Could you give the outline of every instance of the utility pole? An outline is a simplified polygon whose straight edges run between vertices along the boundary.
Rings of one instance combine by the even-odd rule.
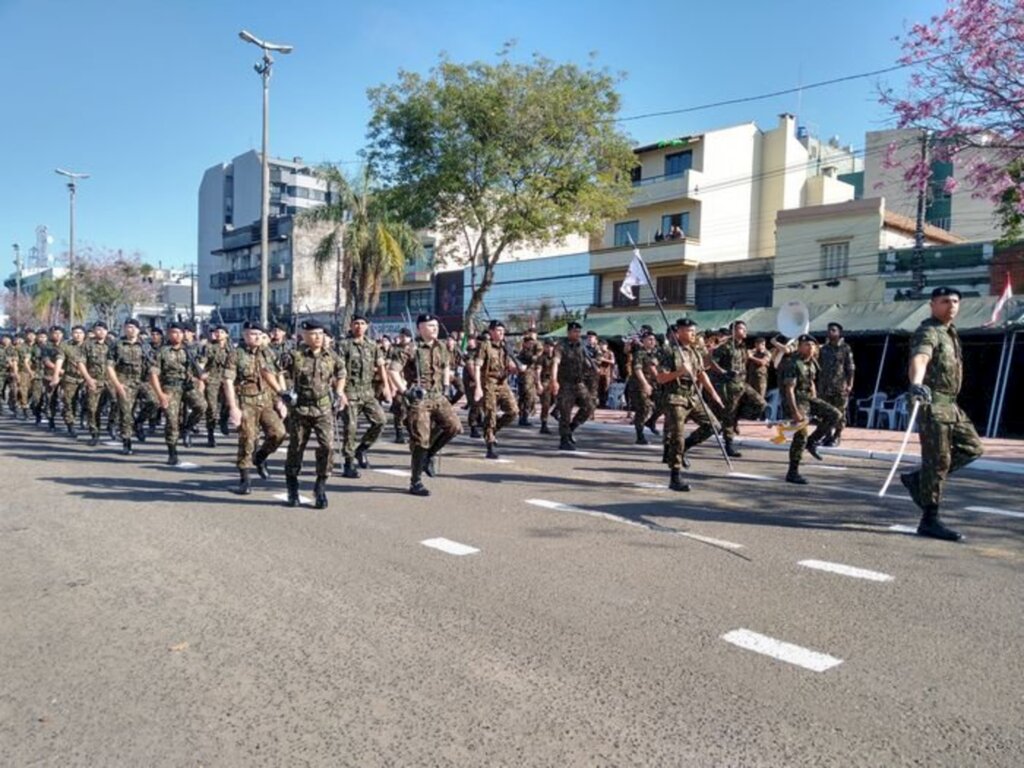
[[[196,321],[196,295],[197,291],[196,280],[196,265],[193,264],[189,264],[190,284],[190,320],[195,327]]]
[[[924,269],[924,220],[927,190],[930,177],[927,160],[930,132],[924,129],[921,134],[920,161],[920,178],[918,191],[914,250],[912,256],[912,275],[915,295],[920,297],[924,290],[926,283]]]
[[[16,289],[14,307],[14,311],[15,331],[20,330],[21,289],[22,267],[20,252],[20,247],[18,243],[14,243],[13,246],[16,271]]]
[[[78,173],[58,168],[54,172],[69,179],[67,186],[69,191],[70,211],[68,272],[69,284],[69,296],[68,325],[74,324],[75,312],[75,266],[74,257],[75,235],[75,202],[77,186],[76,182],[81,179],[87,179],[90,175],[83,173]]]

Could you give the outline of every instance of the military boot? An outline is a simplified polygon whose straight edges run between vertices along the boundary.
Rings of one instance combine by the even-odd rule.
[[[145,427],[145,420],[141,418],[137,418],[134,423],[135,438],[140,442],[145,442],[147,438]]]
[[[67,425],[67,432],[68,436],[72,439],[77,439],[78,435],[74,425]]]
[[[659,435],[660,433],[656,426],[656,418],[657,417],[653,416],[645,422],[645,426],[649,429],[651,433],[655,435]]]
[[[684,440],[684,451],[682,459],[682,464],[684,468],[689,469],[691,466],[691,462],[686,453],[696,445],[696,442],[693,438],[693,433]]]
[[[238,486],[233,492],[239,495],[247,495],[251,494],[251,490],[250,473],[248,469],[239,469],[240,477],[240,481]]]
[[[551,431],[548,426],[546,421],[542,421],[539,431],[540,434],[551,434]]]
[[[367,455],[370,447],[363,443],[360,443],[355,450],[355,460],[359,467],[363,469],[369,468],[369,463]]]
[[[955,542],[962,541],[964,537],[958,532],[943,525],[939,517],[939,510],[937,505],[928,505],[925,508],[917,530],[918,535],[934,538],[941,540]]]
[[[122,450],[120,454],[128,456],[133,454],[133,450],[132,443],[131,439],[127,438],[122,441]]]
[[[791,483],[802,485],[807,485],[808,481],[799,474],[799,463],[790,462],[788,471],[784,481]]]
[[[422,484],[422,474],[425,463],[426,465],[427,450],[418,447],[413,449],[411,461],[411,476],[409,494],[423,497],[430,496],[430,491]]]
[[[182,442],[186,448],[192,448],[193,443],[192,440],[192,434],[190,429],[186,429],[182,431],[181,436]]]
[[[576,449],[575,445],[569,436],[562,436],[560,440],[559,450],[564,451],[575,451]]]
[[[90,438],[88,444],[90,447],[94,447],[98,446],[100,439],[98,434],[93,434]]]
[[[361,476],[359,472],[355,467],[353,459],[349,458],[345,458],[344,462],[344,466],[342,474],[343,477],[351,479],[357,479]]]
[[[647,445],[650,443],[644,434],[643,425],[635,429],[636,437],[635,444],[642,445]]]
[[[181,463],[177,453],[177,446],[168,446],[168,455],[167,466],[179,466]]]
[[[430,477],[435,477],[439,475],[435,458],[435,454],[428,450],[425,449],[422,467],[422,471]]]
[[[914,504],[923,510],[924,508],[921,502],[919,481],[920,475],[919,471],[912,471],[914,472],[901,473],[900,478],[901,482],[907,490]]]
[[[812,441],[808,441],[806,445],[806,449],[809,454],[819,461],[823,461],[823,457],[818,450],[818,444]]]
[[[207,426],[207,447],[212,448],[216,448],[217,444],[215,436],[215,429],[211,426]]]
[[[521,411],[518,420],[518,426],[523,427],[527,427],[531,426],[525,411]]]
[[[328,501],[326,491],[327,477],[317,476],[314,487],[314,505],[316,509],[326,509],[328,506]]]
[[[732,458],[738,458],[742,457],[742,453],[735,449],[732,438],[725,438],[725,449],[726,455]]]
[[[55,420],[53,417],[49,417],[48,420],[48,429],[51,431],[56,431]]]
[[[254,465],[260,478],[266,481],[271,480],[272,476],[267,465],[268,457],[258,450],[253,457]]]
[[[679,469],[672,469],[670,472],[670,478],[669,489],[680,492],[686,492],[690,491],[690,486],[686,483],[682,481]]]
[[[285,475],[287,497],[286,504],[289,507],[298,507],[300,502],[298,476]]]
[[[474,424],[475,425],[471,425],[470,434],[470,438],[478,439],[482,437],[481,431],[478,426]]]
[[[498,459],[499,455],[495,449],[496,443],[487,443],[486,452],[486,459]]]

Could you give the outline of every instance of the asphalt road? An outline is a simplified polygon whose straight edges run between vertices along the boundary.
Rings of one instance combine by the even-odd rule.
[[[969,537],[960,546],[919,538],[890,528],[916,525],[917,515],[898,483],[884,501],[874,497],[888,467],[878,462],[838,459],[804,464],[810,487],[786,485],[784,452],[746,449],[731,478],[710,445],[695,451],[691,494],[668,492],[659,447],[633,447],[630,432],[581,430],[579,454],[560,454],[556,438],[513,427],[501,435],[502,462],[485,461],[482,444],[462,436],[447,450],[428,500],[406,495],[408,455],[403,447],[381,442],[361,480],[331,479],[329,510],[284,508],[280,453],[274,460],[276,477],[243,499],[232,494],[234,445],[182,451],[191,468],[166,468],[162,440],[150,440],[131,458],[109,445],[93,449],[5,417],[0,422],[0,669],[0,764],[15,766],[212,766],[231,765],[422,766],[1019,766],[1024,764],[1024,516],[1020,476],[964,471],[950,483],[945,518]],[[421,543],[440,537],[476,550],[460,556]]]

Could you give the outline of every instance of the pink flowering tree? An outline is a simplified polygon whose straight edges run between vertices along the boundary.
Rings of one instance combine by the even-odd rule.
[[[1007,238],[1020,238],[1024,221],[1024,0],[948,0],[945,11],[926,22],[913,24],[906,35],[897,39],[903,49],[899,62],[915,67],[904,90],[884,89],[880,100],[893,110],[900,128],[914,127],[932,132],[931,159],[955,161],[963,173],[959,180],[948,179],[945,191],[952,192],[958,182],[967,184],[976,196],[990,198],[997,206]],[[930,173],[926,164],[906,162],[902,167],[909,188],[918,189]]]
[[[127,254],[120,250],[89,250],[82,260],[78,282],[84,289],[85,298],[97,317],[113,327],[122,311],[129,311],[133,305],[154,300],[156,292],[155,287],[148,278],[153,268],[142,261],[138,253]]]

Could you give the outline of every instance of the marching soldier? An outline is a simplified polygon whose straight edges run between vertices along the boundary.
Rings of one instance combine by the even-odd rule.
[[[805,485],[808,481],[799,474],[799,467],[804,449],[817,459],[823,460],[816,448],[822,438],[834,428],[841,416],[838,409],[818,397],[815,384],[816,364],[814,357],[816,342],[813,336],[806,334],[799,336],[796,354],[790,356],[781,374],[781,384],[789,418],[802,426],[794,432],[790,448],[788,472],[785,478],[786,482]],[[807,423],[813,416],[817,421],[817,427],[808,439]]]
[[[83,326],[77,325],[71,329],[71,339],[58,344],[55,363],[50,382],[61,402],[67,433],[73,439],[77,438],[75,427],[75,419],[79,392],[84,383],[84,379],[79,368],[79,362],[83,361],[85,330]]]
[[[108,329],[105,323],[98,321],[93,326],[93,338],[85,343],[82,356],[78,363],[78,368],[87,388],[85,400],[86,423],[90,433],[89,446],[95,446],[99,444],[101,405],[105,395],[109,395],[110,388],[108,383],[107,366],[111,348],[107,342]],[[112,406],[110,420],[114,419],[113,415],[114,407]]]
[[[507,382],[508,374],[519,370],[519,365],[511,355],[505,341],[505,326],[501,321],[492,320],[489,325],[489,340],[480,343],[473,365],[474,387],[474,399],[483,403],[484,437],[486,448],[486,458],[493,459],[499,458],[495,448],[497,432],[516,421],[519,415],[516,401]]]
[[[55,325],[50,327],[49,336],[49,343],[40,349],[43,380],[42,407],[48,419],[48,426],[51,431],[55,430],[55,419],[61,395],[59,374],[55,376],[57,369],[57,360],[64,337],[63,328]]]
[[[637,444],[646,445],[650,442],[644,434],[644,429],[654,412],[654,388],[657,383],[655,371],[657,360],[657,340],[652,332],[644,331],[641,336],[639,344],[635,346],[632,355],[632,367],[629,388]]]
[[[597,369],[597,394],[596,401],[597,407],[606,408],[609,392],[614,379],[616,360],[606,341],[600,341],[597,346],[597,351],[595,358]]]
[[[438,340],[439,325],[435,315],[421,314],[417,319],[418,340],[405,346],[390,362],[389,369],[395,389],[395,399],[408,401],[411,457],[411,477],[409,494],[428,497],[430,492],[423,484],[421,475],[436,476],[434,458],[449,441],[462,432],[461,422],[445,396],[451,376],[450,360],[446,346]]]
[[[344,387],[345,372],[341,360],[327,349],[324,325],[314,320],[307,320],[302,323],[303,345],[283,354],[279,362],[280,368],[293,383],[294,391],[286,393],[284,399],[290,410],[288,421],[289,442],[285,470],[288,507],[296,507],[299,503],[299,476],[304,452],[311,436],[316,438],[316,478],[314,486],[314,505],[316,509],[325,509],[328,505],[326,484],[333,467],[333,439],[335,432],[335,411],[343,410],[347,403]],[[275,392],[281,393],[280,379],[265,370],[264,378]]]
[[[16,403],[21,412],[23,420],[27,420],[31,404],[30,397],[35,375],[35,369],[34,356],[37,348],[35,342],[36,335],[34,331],[28,329],[22,337],[15,340],[15,352],[14,361],[16,376]]]
[[[180,465],[177,449],[179,434],[183,431],[185,447],[191,447],[191,431],[205,414],[206,403],[194,381],[200,375],[183,344],[184,333],[180,324],[172,323],[167,326],[166,344],[162,346],[152,362],[149,372],[149,383],[160,407],[165,413],[165,442],[168,452],[168,466]],[[183,403],[191,410],[182,429],[181,423],[181,410]]]
[[[404,429],[408,415],[408,404],[401,398],[392,398],[391,413],[393,417],[395,432],[394,443],[403,444],[407,441]],[[412,336],[411,329],[401,328],[389,352],[388,364],[396,360],[404,359],[407,346],[411,344]]]
[[[576,450],[573,432],[593,416],[595,407],[590,383],[596,378],[593,359],[581,340],[581,325],[573,320],[567,327],[567,336],[555,349],[552,375],[551,390],[556,399],[559,418],[560,450],[571,451]],[[573,408],[577,409],[573,416]]]
[[[754,340],[754,347],[748,356],[747,365],[747,381],[756,392],[764,399],[767,391],[769,365],[771,361],[771,356],[766,347],[766,343],[764,338],[759,337]]]
[[[828,342],[819,349],[820,367],[818,387],[821,398],[839,410],[841,417],[833,432],[822,441],[823,446],[839,446],[844,425],[850,395],[853,390],[855,369],[854,358],[852,350],[842,337],[843,326],[836,322],[832,322],[827,325]]]
[[[41,328],[37,330],[31,356],[33,373],[29,396],[30,400],[30,406],[35,416],[35,423],[39,425],[47,408],[48,400],[46,382],[46,371],[45,360],[50,354],[50,346],[47,328]]]
[[[120,434],[122,441],[122,455],[129,455],[133,454],[132,439],[134,424],[133,413],[136,402],[139,398],[143,380],[148,374],[150,361],[147,353],[140,340],[140,328],[137,320],[130,318],[123,323],[123,337],[114,345],[107,363],[107,376],[117,396],[116,406],[120,416]]]
[[[366,455],[379,436],[385,424],[385,416],[374,391],[374,378],[379,374],[385,377],[385,400],[392,400],[384,357],[376,342],[366,336],[370,322],[363,316],[354,314],[350,327],[350,338],[340,341],[337,354],[342,362],[344,373],[343,385],[348,405],[341,413],[343,432],[344,478],[358,478],[360,474],[354,464],[362,468],[370,467]],[[357,444],[358,421],[361,414],[370,425]]]
[[[983,455],[983,445],[971,421],[956,402],[963,380],[963,357],[959,336],[953,323],[959,311],[961,295],[955,288],[941,287],[931,292],[931,317],[921,323],[912,340],[909,371],[910,397],[919,404],[919,434],[922,464],[919,470],[901,475],[901,480],[923,513],[918,528],[918,535],[959,542],[963,538],[960,533],[943,525],[939,516],[943,487],[949,474],[962,468]]]
[[[551,386],[554,361],[555,342],[549,338],[543,341],[543,350],[538,361],[539,388],[540,394],[540,434],[550,434],[551,432],[547,424],[554,400]]]
[[[518,379],[519,417],[519,426],[526,427],[532,426],[530,419],[539,401],[540,382],[539,371],[539,361],[543,351],[543,346],[539,340],[535,329],[529,328],[523,337],[519,354],[519,361],[526,368],[520,372]]]
[[[268,458],[280,447],[286,436],[283,419],[287,412],[284,404],[277,399],[266,377],[275,378],[278,390],[284,390],[284,382],[277,374],[275,355],[261,346],[262,328],[256,323],[246,322],[243,332],[243,344],[235,349],[230,349],[222,374],[222,381],[230,422],[238,428],[238,448],[236,462],[240,477],[239,485],[234,491],[241,495],[251,494],[251,471],[254,467],[262,479],[269,480],[271,476],[267,467]],[[264,434],[263,444],[256,448],[261,428]]]
[[[764,399],[746,382],[748,351],[745,345],[747,330],[744,321],[735,321],[732,325],[732,336],[719,344],[710,352],[706,362],[717,379],[716,386],[723,404],[720,420],[724,434],[726,454],[732,457],[741,457],[740,452],[735,449],[733,443],[739,419],[743,417],[754,419],[761,418],[767,405]]]
[[[451,367],[452,373],[448,397],[450,403],[454,406],[466,393],[462,377],[463,370],[466,364],[466,359],[455,336],[449,335],[445,341],[451,360]]]
[[[227,330],[222,324],[210,329],[208,341],[204,344],[199,352],[199,359],[207,378],[205,387],[207,447],[216,447],[215,431],[220,420],[222,385],[226,375],[225,371],[232,351]]]
[[[470,427],[470,437],[476,439],[482,437],[481,429],[482,425],[482,400],[475,398],[474,392],[475,388],[474,367],[472,363],[480,345],[490,337],[486,331],[468,338],[463,371],[463,382],[466,393],[468,411],[467,416],[467,421]]]
[[[5,334],[0,339],[0,413],[3,413],[4,403],[9,403],[12,415],[16,415],[14,401],[14,394],[16,390],[16,383],[14,361],[15,354],[13,340],[10,335]]]
[[[660,359],[651,364],[656,381],[661,385],[666,419],[664,427],[665,457],[670,469],[669,489],[682,492],[689,491],[691,487],[681,479],[681,470],[689,465],[685,455],[690,437],[684,442],[684,425],[689,418],[699,426],[691,436],[694,445],[712,436],[713,430],[710,419],[700,402],[698,387],[704,388],[714,403],[720,407],[722,403],[704,369],[702,357],[694,345],[696,333],[696,322],[686,317],[676,322],[675,331],[677,343],[662,351]]]

